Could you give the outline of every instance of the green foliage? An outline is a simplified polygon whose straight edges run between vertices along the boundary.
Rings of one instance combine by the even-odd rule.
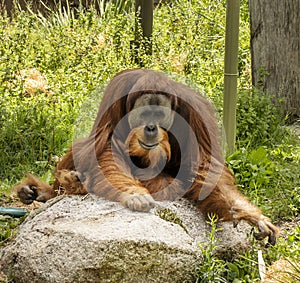
[[[242,283],[249,283],[260,282],[259,275],[257,257],[257,248],[254,244],[252,249],[248,251],[243,255],[242,255],[235,259],[231,262],[227,262],[226,264],[227,268],[227,281],[225,282]]]
[[[287,257],[290,257],[294,259],[300,259],[300,226],[297,226],[293,232],[287,237],[287,246],[285,246],[287,253]]]
[[[300,205],[299,188],[299,172],[297,169],[299,165],[300,155],[294,156],[292,159],[292,154],[289,155],[288,161],[284,161],[278,156],[282,149],[278,148],[274,150],[267,149],[266,147],[260,147],[256,149],[250,149],[242,148],[227,158],[229,166],[236,177],[238,183],[243,192],[248,195],[252,202],[262,208],[266,215],[271,215],[273,220],[278,219],[287,219],[298,214]]]
[[[104,83],[117,72],[131,65],[130,44],[132,25],[132,16],[114,15],[113,6],[106,8],[106,16],[111,19],[99,18],[95,11],[80,12],[76,18],[70,10],[59,10],[50,14],[49,18],[38,15],[23,12],[19,12],[11,21],[4,16],[0,16],[0,33],[1,37],[0,48],[0,129],[0,163],[5,165],[0,174],[1,179],[7,178],[13,182],[19,179],[28,171],[38,172],[42,174],[53,166],[50,159],[55,155],[61,156],[70,144],[73,136],[74,124],[82,103],[98,86]],[[37,89],[31,86],[39,82]]]
[[[243,92],[239,95],[237,111],[237,143],[239,147],[249,147],[253,148],[264,145],[267,146],[272,146],[277,143],[282,141],[288,133],[283,127],[283,120],[279,108],[274,105],[271,97],[260,91],[254,89],[253,91]]]
[[[288,234],[278,240],[277,244],[274,246],[269,248],[269,260],[270,262],[278,260],[281,258],[289,258],[293,261],[299,261],[300,257],[300,227],[298,226],[289,231],[284,233]]]
[[[154,56],[156,60],[152,62],[149,66],[154,68],[158,65],[160,69],[166,70],[183,75],[194,83],[203,86],[210,97],[212,97],[217,104],[221,105],[221,98],[223,86],[223,68],[224,46],[225,20],[226,10],[225,1],[203,1],[176,1],[170,6],[166,5],[157,10],[154,20]],[[247,24],[243,22],[240,29],[244,29]]]
[[[196,282],[203,283],[227,282],[242,283],[250,283],[259,282],[259,278],[257,258],[256,259],[258,249],[257,242],[253,242],[252,249],[244,253],[245,254],[235,258],[230,261],[226,261],[225,259],[221,259],[216,256],[216,251],[218,244],[216,237],[216,233],[221,230],[217,226],[217,218],[215,215],[211,215],[208,222],[211,226],[211,231],[209,234],[209,242],[205,244],[199,245],[202,254],[201,263],[198,265],[196,270],[197,278]]]
[[[289,218],[298,214],[300,205],[299,198],[299,189],[300,183],[299,178],[300,144],[296,137],[292,135],[290,129],[285,126],[280,111],[272,102],[272,97],[268,96],[257,90],[252,91],[254,92],[242,93],[239,97],[237,115],[237,151],[227,158],[227,162],[237,179],[237,183],[246,195],[268,215],[272,216],[272,219],[279,219]]]
[[[72,137],[72,129],[69,123],[73,121],[72,115],[74,111],[68,103],[58,103],[55,97],[36,96],[35,98],[31,97],[23,97],[20,95],[15,97],[7,97],[5,102],[5,113],[2,113],[2,120],[5,125],[2,129],[0,137],[0,144],[4,145],[0,157],[0,163],[11,164],[10,172],[3,168],[1,173],[2,177],[8,176],[12,174],[19,175],[18,169],[21,164],[26,164],[29,160],[39,168],[43,167],[50,162],[51,155],[56,154],[62,154],[65,150],[67,146],[66,142]]]
[[[216,218],[212,217],[209,222],[212,228],[212,229],[209,235],[210,241],[207,245],[199,245],[203,256],[201,263],[197,270],[198,278],[196,282],[222,282],[249,283],[260,282],[259,276],[257,256],[259,250],[262,250],[265,263],[268,267],[273,262],[282,258],[288,258],[290,263],[293,274],[292,276],[288,273],[293,280],[288,278],[283,282],[298,282],[300,273],[299,267],[300,251],[300,230],[299,226],[292,229],[285,238],[279,238],[278,243],[274,246],[270,246],[266,248],[260,243],[253,239],[251,244],[252,248],[241,255],[235,258],[231,261],[227,261],[216,257],[215,252],[218,244],[216,240],[215,235],[218,230],[216,227]]]
[[[14,236],[16,233],[14,229],[15,228],[24,220],[24,217],[19,219],[14,218],[0,215],[0,246],[4,244],[7,240],[8,239]]]
[[[196,281],[198,283],[206,283],[217,282],[215,283],[227,282],[224,276],[226,269],[226,265],[224,261],[220,259],[215,256],[215,251],[217,247],[216,232],[220,230],[216,225],[217,221],[217,217],[215,215],[211,215],[209,219],[209,223],[211,226],[211,231],[209,234],[209,242],[206,244],[199,245],[200,250],[202,255],[201,259],[201,263],[197,267],[196,272],[198,277]]]
[[[272,177],[273,173],[275,169],[275,164],[267,157],[267,151],[264,147],[260,147],[249,152],[247,152],[245,148],[242,148],[231,155],[228,159],[229,164],[234,171],[236,176],[239,180],[242,187],[247,188],[251,191],[257,190],[260,187],[269,183]]]

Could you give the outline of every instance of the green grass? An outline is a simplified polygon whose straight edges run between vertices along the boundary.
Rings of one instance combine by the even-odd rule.
[[[47,180],[55,165],[52,160],[54,156],[62,156],[74,138],[88,132],[90,124],[101,97],[101,88],[118,72],[125,69],[138,67],[133,58],[133,52],[131,43],[134,38],[134,15],[128,8],[126,13],[118,13],[113,5],[108,5],[101,17],[92,9],[78,11],[76,17],[71,10],[60,10],[51,12],[47,18],[30,12],[16,12],[12,20],[5,16],[0,16],[0,96],[0,200],[9,193],[10,188],[29,171]],[[249,15],[246,1],[242,0],[241,7],[239,62],[239,93],[237,119],[237,151],[227,159],[229,166],[236,176],[241,190],[270,217],[275,220],[289,220],[299,214],[300,200],[299,166],[300,160],[300,142],[289,131],[285,125],[285,120],[279,110],[272,105],[271,99],[260,91],[251,89],[250,44]],[[138,55],[145,67],[172,73],[193,87],[204,91],[216,106],[217,113],[222,116],[225,16],[226,12],[225,1],[191,0],[175,0],[171,6],[163,5],[154,11],[153,56],[148,56],[141,50]],[[257,277],[257,270],[253,269],[254,254],[250,252],[244,258],[226,267],[233,274],[238,267],[240,282],[254,282]],[[45,84],[36,91],[28,88],[28,78],[31,72],[36,72]],[[281,244],[273,252],[273,260],[287,245]],[[14,224],[7,226],[3,231],[8,237]],[[299,238],[294,237],[294,243],[299,244]],[[292,255],[294,259],[300,255]]]

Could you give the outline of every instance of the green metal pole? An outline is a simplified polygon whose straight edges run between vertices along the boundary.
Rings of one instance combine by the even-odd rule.
[[[237,93],[238,64],[238,52],[239,30],[240,1],[241,0],[227,0],[226,23],[225,48],[224,87],[223,119],[223,122],[226,134],[226,138],[228,147],[228,153],[230,154],[235,151],[236,127],[236,115]]]

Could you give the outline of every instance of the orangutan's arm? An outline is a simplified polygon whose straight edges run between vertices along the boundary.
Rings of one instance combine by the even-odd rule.
[[[209,184],[204,180],[205,178],[198,177],[197,180],[186,196],[190,199],[197,200],[197,205],[203,213],[207,214],[210,213],[216,213],[221,221],[232,221],[235,227],[240,220],[245,220],[250,224],[258,228],[259,232],[254,234],[256,239],[261,240],[268,237],[270,243],[274,245],[279,232],[279,229],[271,223],[270,219],[263,215],[260,209],[251,203],[247,198],[242,195],[235,185],[233,176],[226,167],[224,167],[213,190],[210,190]]]
[[[142,186],[140,182],[132,177],[130,173],[123,167],[125,166],[122,157],[112,155],[111,148],[108,146],[101,155],[98,160],[99,163],[99,167],[93,169],[87,173],[86,187],[95,194],[106,198],[113,201],[118,201],[131,210],[147,212],[154,207],[155,202],[146,188]]]

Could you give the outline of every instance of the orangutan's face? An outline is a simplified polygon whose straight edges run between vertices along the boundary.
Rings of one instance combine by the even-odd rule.
[[[153,149],[161,142],[164,137],[164,132],[169,130],[173,124],[174,116],[171,105],[171,101],[167,96],[160,94],[144,94],[136,100],[132,111],[128,114],[128,119],[131,130],[136,129],[138,136],[138,140],[141,147],[147,150]]]

